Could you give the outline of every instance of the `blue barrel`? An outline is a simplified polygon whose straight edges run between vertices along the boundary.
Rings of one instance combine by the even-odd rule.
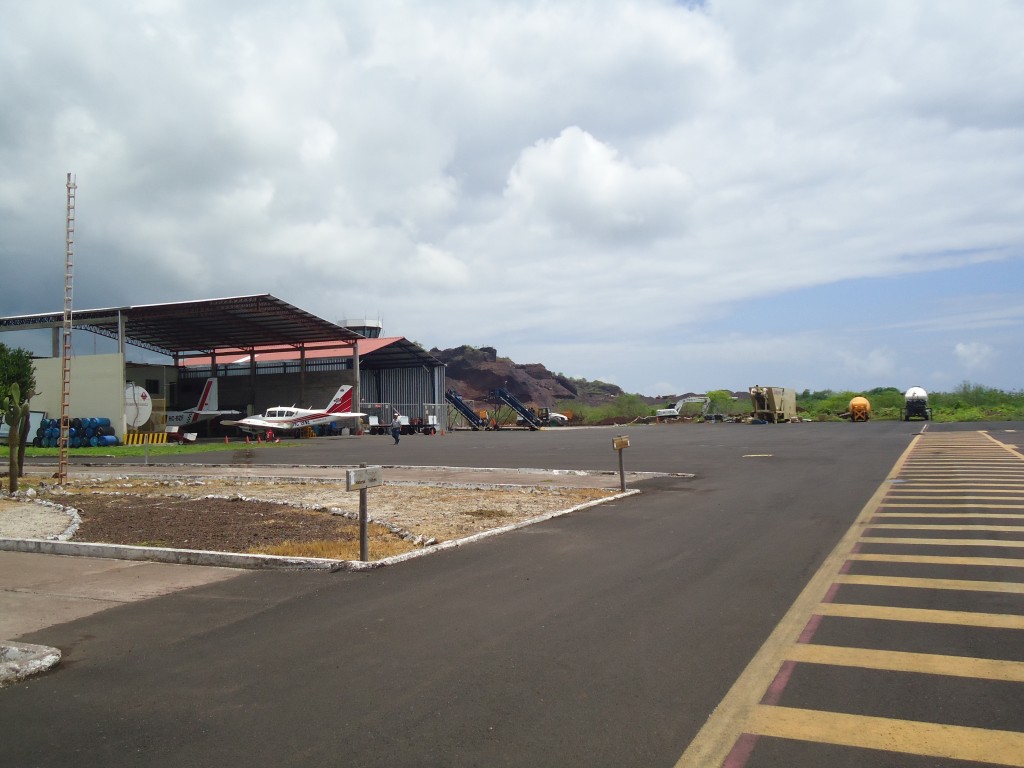
[[[100,417],[92,420],[96,422],[96,426],[107,427],[111,426],[111,419],[104,417]]]
[[[97,436],[92,439],[91,444],[98,447],[107,446],[115,446],[119,443],[117,437],[113,435],[104,435],[100,436]]]

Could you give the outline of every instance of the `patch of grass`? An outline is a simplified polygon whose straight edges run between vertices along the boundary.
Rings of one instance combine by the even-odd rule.
[[[247,444],[240,440],[236,439],[229,443],[212,441],[187,445],[179,445],[175,443],[148,445],[149,456],[170,456],[206,453],[210,452],[248,450],[255,451],[295,447],[300,441],[283,441],[279,443],[253,443]],[[85,448],[69,449],[69,455],[76,457],[95,455],[121,457],[146,455],[147,445],[120,445],[94,448]],[[39,448],[28,446],[25,453],[26,457],[56,457],[59,453],[59,448]]]
[[[249,554],[264,554],[287,557],[336,559],[345,560],[359,560],[360,555],[358,538],[354,540],[320,540],[304,542],[286,541],[277,545],[249,550]],[[378,560],[419,549],[417,545],[394,536],[371,536],[368,541],[369,556],[371,560]]]
[[[481,509],[470,510],[464,513],[472,517],[482,519],[495,519],[505,517],[509,517],[510,513],[506,511],[498,509],[490,509],[485,508]]]

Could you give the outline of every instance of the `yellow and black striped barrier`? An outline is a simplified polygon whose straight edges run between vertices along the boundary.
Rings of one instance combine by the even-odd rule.
[[[163,444],[167,442],[167,436],[165,432],[147,433],[137,433],[126,433],[124,443],[128,445],[157,444]]]

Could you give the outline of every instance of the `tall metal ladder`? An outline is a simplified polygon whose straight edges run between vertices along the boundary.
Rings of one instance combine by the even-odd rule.
[[[68,470],[69,429],[70,424],[71,366],[72,313],[73,301],[73,280],[76,180],[72,173],[68,173],[66,182],[67,192],[66,231],[66,260],[62,336],[62,385],[58,475],[58,484],[62,485],[66,483]]]

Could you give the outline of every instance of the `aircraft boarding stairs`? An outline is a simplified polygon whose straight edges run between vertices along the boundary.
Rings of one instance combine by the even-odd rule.
[[[466,401],[453,389],[448,389],[445,394],[445,399],[469,424],[474,431],[486,428],[486,421],[480,417]]]
[[[543,422],[535,413],[531,411],[520,401],[505,389],[498,388],[490,391],[489,397],[492,402],[500,402],[505,404],[519,415],[532,432],[543,426]]]

